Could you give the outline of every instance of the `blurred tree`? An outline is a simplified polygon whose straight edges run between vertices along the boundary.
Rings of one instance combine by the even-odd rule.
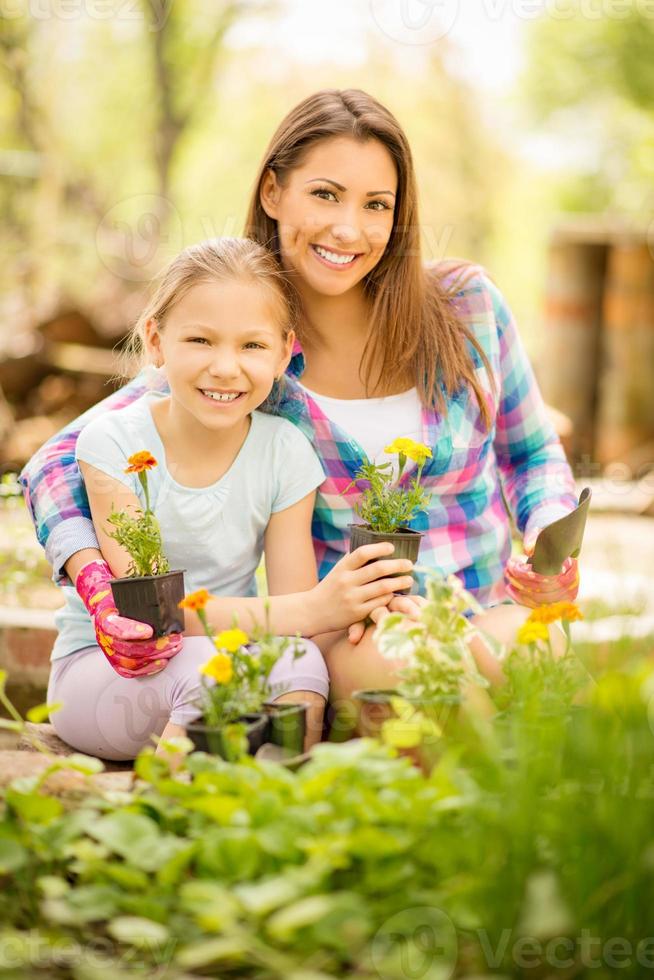
[[[607,5],[590,16],[586,7],[575,0],[559,0],[556,16],[547,14],[535,22],[529,36],[525,92],[535,118],[540,123],[546,121],[563,134],[583,134],[596,148],[596,158],[584,171],[563,182],[561,189],[561,204],[568,209],[602,210],[610,206],[636,210],[650,192],[654,171],[654,15],[645,5],[633,3],[628,10]]]
[[[159,195],[166,200],[170,192],[171,170],[177,148],[199,111],[204,107],[206,94],[215,84],[216,73],[224,51],[225,34],[241,16],[261,13],[272,8],[271,0],[224,0],[215,6],[208,18],[205,4],[194,10],[173,0],[141,0],[144,15],[145,36],[153,63],[153,82],[157,107],[156,114],[154,148]]]
[[[502,211],[511,212],[507,196],[513,184],[513,167],[492,126],[487,124],[474,90],[450,67],[456,54],[441,44],[419,51],[385,43],[373,31],[360,62],[339,61],[338,52],[308,64],[305,51],[290,52],[271,33],[269,11],[282,11],[282,0],[147,0],[119,5],[110,16],[92,16],[93,0],[80,5],[75,18],[28,16],[30,0],[0,0],[11,5],[13,18],[5,49],[18,60],[14,74],[0,69],[0,154],[21,148],[39,155],[40,171],[30,180],[0,175],[0,249],[8,239],[7,212],[14,206],[16,227],[36,227],[40,245],[33,236],[12,248],[13,260],[0,267],[0,290],[9,291],[16,281],[16,267],[24,254],[38,267],[42,292],[44,280],[88,307],[111,331],[124,329],[137,310],[143,286],[164,259],[189,242],[213,235],[240,234],[257,166],[276,125],[297,101],[321,88],[364,87],[393,110],[409,134],[418,172],[425,257],[461,255],[497,268],[497,238],[507,238]],[[43,126],[32,142],[19,131],[22,103]],[[41,207],[42,182],[47,169],[56,174],[56,206]],[[529,281],[513,264],[511,279],[530,294]],[[150,233],[164,241],[160,251],[149,248]],[[160,208],[159,222],[142,221]],[[16,17],[17,3],[24,3],[25,18]],[[518,259],[530,254],[521,241]],[[129,311],[120,301],[131,291]]]

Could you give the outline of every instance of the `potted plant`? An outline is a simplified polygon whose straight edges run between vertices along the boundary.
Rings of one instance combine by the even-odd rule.
[[[517,741],[527,733],[534,744],[544,735],[546,726],[571,724],[584,710],[583,700],[587,689],[593,685],[591,676],[582,661],[575,653],[571,644],[569,623],[583,619],[581,611],[573,602],[563,601],[540,606],[534,609],[517,631],[515,640],[503,661],[503,666],[506,682],[496,696],[500,710],[494,720],[496,728],[506,739],[504,750],[510,758]],[[561,622],[567,641],[565,650],[561,655],[554,652],[548,627],[557,621]]]
[[[138,509],[132,514],[112,509],[107,521],[115,529],[108,534],[129,553],[131,559],[126,576],[111,580],[112,591],[119,613],[123,616],[149,624],[157,637],[184,631],[184,617],[178,604],[184,595],[184,570],[171,570],[164,552],[160,526],[151,508],[147,474],[158,462],[148,450],[130,455],[125,473],[136,473],[143,490],[146,504],[145,511]]]
[[[196,611],[207,637],[217,652],[199,669],[202,676],[201,719],[187,726],[187,734],[198,750],[213,753],[230,760],[246,753],[254,755],[264,743],[269,742],[284,748],[289,756],[295,756],[303,752],[306,727],[306,704],[273,704],[268,699],[275,693],[269,682],[269,676],[274,666],[293,641],[288,638],[273,636],[267,619],[265,627],[255,626],[249,635],[236,626],[215,634],[208,621],[205,607],[210,598],[208,591],[203,589],[187,596],[181,602],[182,608]],[[294,657],[302,656],[304,652],[295,645]],[[215,682],[209,684],[205,677]]]
[[[379,464],[368,462],[362,464],[348,488],[361,482],[366,484],[354,509],[363,522],[350,525],[350,552],[365,544],[387,541],[394,545],[393,558],[407,558],[414,562],[417,558],[423,533],[408,527],[417,512],[427,508],[431,495],[419,484],[425,461],[433,456],[430,448],[407,438],[396,438],[383,452],[398,456],[397,468],[391,461]],[[417,463],[416,474],[407,486],[399,486],[408,458]],[[410,591],[398,589],[398,594]]]
[[[417,709],[436,726],[435,734],[445,730],[455,722],[463,699],[464,688],[488,688],[488,681],[479,673],[468,644],[477,631],[464,614],[469,608],[478,613],[482,609],[472,595],[465,590],[456,576],[451,575],[446,579],[430,571],[427,578],[427,598],[421,610],[419,619],[414,621],[399,613],[388,614],[377,627],[375,638],[383,657],[400,663],[397,685],[392,689],[358,691],[353,695],[359,706],[359,729],[364,735],[379,736],[383,730],[399,732],[400,723]],[[400,714],[398,723],[394,718],[393,701]]]

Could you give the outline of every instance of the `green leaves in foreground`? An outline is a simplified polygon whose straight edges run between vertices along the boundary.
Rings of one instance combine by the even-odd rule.
[[[29,976],[35,970],[78,980],[143,976],[316,980],[348,976],[402,980],[420,964],[423,977],[455,976],[457,959],[463,975],[524,976],[519,953],[528,944],[535,975],[549,975],[548,943],[572,950],[573,971],[583,975],[581,936],[599,936],[597,978],[611,975],[601,949],[618,936],[634,951],[621,976],[642,977],[642,944],[651,930],[654,884],[652,820],[654,793],[653,674],[647,661],[600,676],[584,697],[572,697],[567,668],[531,676],[528,660],[511,666],[515,697],[495,719],[480,718],[436,740],[434,768],[428,778],[389,748],[367,739],[317,747],[313,760],[295,774],[271,763],[231,763],[196,752],[185,760],[186,777],[173,779],[168,763],[147,750],[136,763],[140,781],[132,792],[70,800],[45,795],[37,780],[19,780],[3,791],[0,809],[0,976]],[[90,762],[81,757],[72,761],[85,772]],[[16,951],[11,965],[2,950]],[[65,958],[63,944],[77,953]]]

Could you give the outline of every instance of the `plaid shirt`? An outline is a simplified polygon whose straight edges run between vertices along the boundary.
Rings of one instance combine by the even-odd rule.
[[[432,495],[429,511],[417,515],[410,526],[424,532],[419,565],[456,575],[483,605],[504,599],[503,569],[511,550],[509,510],[520,532],[546,525],[576,507],[575,484],[560,443],[551,424],[513,318],[502,295],[481,268],[456,294],[457,309],[484,349],[495,377],[495,394],[477,352],[469,348],[494,421],[489,432],[484,428],[474,393],[465,385],[447,401],[447,413],[422,408],[423,441],[434,453],[424,466],[422,482]],[[146,370],[122,389],[96,405],[48,441],[27,464],[19,477],[38,537],[53,568],[55,582],[69,583],[62,566],[78,549],[97,546],[87,496],[75,458],[75,444],[82,426],[101,413],[125,407],[152,387],[168,390],[163,374]],[[300,345],[296,344],[276,412],[292,421],[310,439],[328,476],[318,490],[312,533],[321,579],[348,550],[348,524],[356,520],[354,505],[361,495],[356,487],[348,488],[365,457],[362,448],[342,429],[331,422],[297,382],[304,370],[304,359]],[[408,484],[417,467],[409,461],[400,484]]]

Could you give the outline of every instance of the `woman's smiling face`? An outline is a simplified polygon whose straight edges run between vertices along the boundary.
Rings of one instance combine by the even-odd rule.
[[[360,282],[380,261],[392,232],[397,188],[397,173],[393,159],[384,145],[374,137],[361,142],[349,137],[331,137],[316,144],[307,154],[303,161],[287,175],[285,184],[281,186],[272,171],[268,171],[261,186],[261,202],[267,214],[277,222],[283,265],[287,271],[295,273],[304,284],[320,294],[341,295]]]

